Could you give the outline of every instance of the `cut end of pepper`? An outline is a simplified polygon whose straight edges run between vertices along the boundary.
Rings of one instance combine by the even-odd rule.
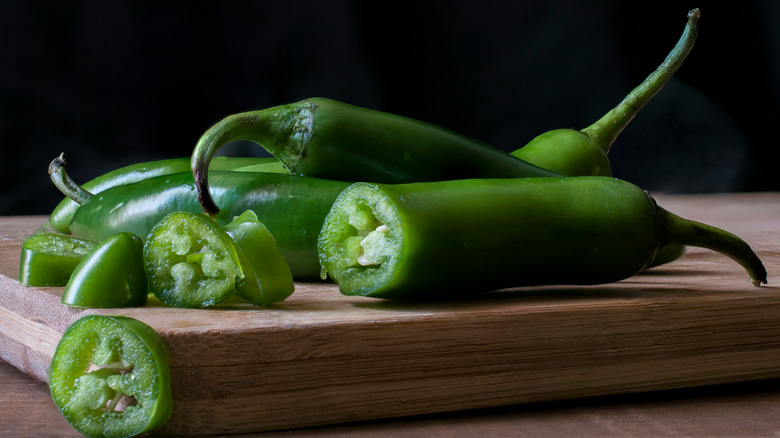
[[[323,276],[328,275],[339,284],[341,292],[346,295],[366,295],[391,280],[395,265],[399,260],[403,246],[403,234],[399,222],[398,212],[389,198],[370,184],[357,183],[350,186],[338,197],[325,219],[318,243],[320,262],[323,269]]]

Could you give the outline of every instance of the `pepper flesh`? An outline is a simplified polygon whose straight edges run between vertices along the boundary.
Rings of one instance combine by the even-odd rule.
[[[337,180],[395,183],[471,178],[550,176],[559,174],[528,163],[486,144],[434,125],[397,115],[367,109],[323,98],[312,98],[290,104],[228,116],[207,130],[199,140],[193,151],[191,165],[201,203],[207,213],[214,215],[220,211],[211,195],[208,179],[208,172],[213,155],[224,145],[235,140],[248,140],[259,144],[283,163],[293,173],[306,176]]]
[[[203,214],[183,212],[175,212],[167,215],[152,229],[144,246],[143,257],[151,291],[163,302],[175,307],[200,308],[211,306],[228,298],[235,292],[236,280],[244,276],[236,250],[230,238],[217,224],[213,219]]]
[[[338,198],[324,221],[318,245],[323,272],[335,280],[344,294],[386,298],[415,299],[489,291],[509,287],[554,284],[601,284],[625,279],[637,273],[651,262],[658,250],[672,244],[686,244],[713,249],[735,259],[746,269],[754,283],[766,282],[766,271],[757,256],[744,241],[725,231],[680,218],[662,209],[641,189],[629,183],[608,177],[469,180],[393,185],[357,183],[346,189]]]
[[[69,423],[79,432],[90,437],[126,437],[148,432],[163,425],[171,415],[172,401],[167,351],[161,337],[150,327],[140,321],[123,316],[89,315],[78,320],[65,331],[56,348],[49,370],[48,382],[53,400]]]
[[[64,289],[61,301],[64,304],[78,307],[95,308],[128,307],[145,305],[148,295],[147,280],[143,263],[143,243],[138,237],[130,233],[124,232],[111,236],[87,254],[74,270]]]

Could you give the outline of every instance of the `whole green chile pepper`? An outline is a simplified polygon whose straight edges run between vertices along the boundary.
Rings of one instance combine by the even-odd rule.
[[[78,198],[82,200],[91,194],[98,193],[115,186],[132,183],[148,178],[170,174],[190,171],[190,157],[181,157],[134,164],[115,169],[97,177],[83,184],[79,188],[73,187],[69,190],[72,194],[82,190],[88,193]],[[287,173],[279,161],[274,158],[264,157],[215,157],[211,168],[212,170],[257,171],[279,173]],[[65,197],[50,214],[49,223],[50,227],[56,231],[63,233],[70,233],[69,223],[80,204],[77,200]],[[50,168],[50,174],[55,180],[55,185],[61,186],[64,182],[56,180],[59,174],[53,173]],[[64,164],[64,157],[62,154],[54,160]]]
[[[540,134],[523,147],[514,151],[512,155],[541,167],[569,176],[586,176],[591,175],[612,176],[610,161],[607,156],[610,149],[615,140],[642,108],[658,93],[684,62],[693,47],[698,34],[698,22],[701,14],[697,8],[688,13],[688,20],[681,37],[661,65],[633,90],[614,108],[593,124],[579,131],[572,129],[557,129]]]
[[[316,251],[317,236],[324,218],[337,195],[351,183],[290,175],[259,172],[227,172],[213,171],[211,175],[213,195],[224,206],[224,210],[214,218],[223,227],[247,210],[252,210],[272,234],[296,279],[318,279],[320,269]],[[130,232],[145,240],[152,228],[168,214],[177,211],[202,212],[191,172],[186,172],[145,179],[134,183],[117,186],[87,197],[74,214],[70,225],[73,235],[99,241],[119,232]],[[71,195],[70,188],[75,185],[66,174],[62,163],[54,163],[51,170],[59,174],[58,178],[68,183],[59,186],[65,195]]]
[[[563,284],[586,285],[614,282],[633,276],[650,263],[659,250],[671,244],[682,244],[709,248],[731,257],[745,268],[754,284],[766,283],[766,269],[748,244],[733,234],[707,225],[680,218],[660,207],[639,187],[612,177],[590,177],[463,180],[393,185],[356,183],[340,194],[324,222],[317,245],[324,274],[336,281],[344,294],[397,299],[443,298],[519,286]]]
[[[287,167],[293,174],[336,180],[396,183],[472,178],[554,176],[559,174],[528,163],[505,152],[475,140],[437,126],[397,115],[367,109],[323,98],[312,98],[289,104],[228,116],[207,130],[199,140],[193,152],[191,166],[204,210],[212,215],[218,213],[219,209],[209,192],[208,171],[214,153],[227,143],[237,140],[247,140],[260,144]]]

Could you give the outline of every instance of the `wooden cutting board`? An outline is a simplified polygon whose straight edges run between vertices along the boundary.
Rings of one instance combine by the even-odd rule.
[[[500,291],[464,301],[441,303],[403,303],[339,295],[337,287],[329,284],[299,284],[291,299],[268,309],[238,306],[203,310],[176,309],[160,305],[111,310],[80,310],[60,305],[61,288],[27,288],[17,282],[20,240],[44,222],[45,217],[0,217],[0,358],[45,382],[48,364],[63,330],[86,313],[124,314],[148,323],[162,334],[170,351],[174,413],[162,432],[174,434],[220,434],[271,430],[486,407],[780,377],[780,288],[771,284],[780,277],[780,193],[685,196],[658,196],[659,204],[684,217],[705,221],[740,235],[751,244],[768,267],[770,286],[751,286],[744,271],[729,259],[706,250],[690,249],[681,259],[615,284],[589,287],[537,287]]]

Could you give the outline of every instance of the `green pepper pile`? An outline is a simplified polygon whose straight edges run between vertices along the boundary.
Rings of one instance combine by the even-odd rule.
[[[270,306],[292,295],[295,281],[335,281],[343,294],[395,299],[445,299],[511,287],[551,284],[589,285],[620,281],[650,267],[680,258],[686,245],[708,248],[728,256],[744,267],[754,285],[766,283],[766,269],[747,243],[727,231],[679,217],[663,209],[638,186],[614,178],[607,154],[618,136],[641,109],[675,73],[692,48],[697,35],[699,10],[692,10],[680,40],[663,63],[610,112],[582,131],[559,129],[544,133],[511,154],[433,124],[320,98],[227,116],[203,134],[189,157],[138,164],[118,169],[80,186],[66,174],[62,155],[49,168],[52,181],[67,196],[53,211],[46,226],[24,241],[19,280],[33,286],[65,286],[62,303],[82,307],[144,306],[150,296],[174,307],[202,308],[237,299],[259,306]],[[234,140],[249,140],[265,148],[273,158],[236,158],[214,157],[219,148]],[[83,385],[90,398],[105,399],[93,394],[112,388],[113,371],[96,371]]]

